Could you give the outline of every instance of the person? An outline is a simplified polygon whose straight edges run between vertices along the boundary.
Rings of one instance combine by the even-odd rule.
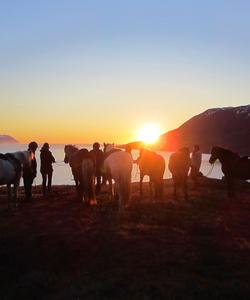
[[[100,193],[101,188],[101,184],[102,172],[101,170],[104,158],[104,154],[102,150],[100,148],[100,144],[97,142],[96,141],[93,145],[93,149],[89,152],[92,153],[93,153],[95,158],[96,164],[96,171],[95,175],[96,179],[96,194]],[[103,175],[103,184],[104,182],[104,177]]]
[[[49,145],[48,143],[44,143],[44,144],[40,151],[41,152],[40,155],[41,165],[40,170],[42,177],[42,182],[43,194],[45,197],[46,193],[51,193],[51,187],[53,170],[52,163],[55,163],[55,159],[50,150],[49,149]],[[48,185],[47,183],[48,181]],[[47,188],[46,186],[47,184]]]
[[[192,150],[191,157],[191,170],[190,175],[194,183],[194,188],[197,188],[198,184],[198,178],[201,165],[202,157],[202,156],[199,145],[194,145],[193,152]]]
[[[24,183],[25,199],[27,201],[31,201],[32,197],[32,185],[33,181],[37,174],[37,164],[36,160],[35,153],[38,147],[38,144],[34,141],[32,141],[28,146],[28,151],[30,151],[33,155],[31,162],[31,166],[29,167],[24,167],[23,170],[23,179]]]

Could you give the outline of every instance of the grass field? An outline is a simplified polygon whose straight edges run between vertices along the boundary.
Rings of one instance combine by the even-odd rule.
[[[239,184],[237,199],[227,199],[223,181],[203,178],[199,191],[190,191],[190,198],[186,202],[182,196],[175,202],[172,197],[172,180],[165,180],[164,199],[153,203],[148,197],[148,185],[144,184],[145,196],[140,197],[137,183],[133,184],[131,204],[122,215],[118,214],[115,203],[109,202],[107,193],[102,193],[98,198],[98,207],[85,207],[76,200],[74,188],[70,186],[55,186],[52,194],[46,198],[42,198],[40,186],[34,187],[34,200],[30,203],[21,203],[17,209],[6,211],[6,203],[5,188],[0,188],[0,299],[250,299],[250,185],[246,183]]]

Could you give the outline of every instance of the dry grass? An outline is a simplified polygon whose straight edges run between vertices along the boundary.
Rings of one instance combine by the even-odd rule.
[[[223,181],[203,179],[201,188],[197,191],[190,191],[190,200],[186,201],[181,197],[177,202],[172,199],[172,188],[170,179],[165,182],[164,199],[153,203],[149,200],[147,183],[144,186],[146,195],[140,198],[138,184],[133,184],[131,205],[122,216],[118,214],[116,204],[109,201],[106,192],[97,197],[99,205],[95,207],[85,207],[75,199],[74,188],[69,186],[56,186],[50,198],[42,198],[40,186],[34,188],[34,202],[22,204],[9,212],[5,211],[6,204],[5,189],[0,189],[0,260],[0,299],[195,299],[245,299],[250,297],[250,254],[250,189],[248,184],[239,184],[239,191],[237,199],[227,199]]]

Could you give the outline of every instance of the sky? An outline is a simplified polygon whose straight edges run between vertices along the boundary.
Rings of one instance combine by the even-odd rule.
[[[160,128],[162,133],[177,127],[196,114],[213,107],[246,105],[250,103],[250,2],[241,0],[188,0],[60,0],[26,1],[12,0],[6,1],[0,0],[0,101],[1,107],[0,134],[10,134],[24,144],[31,140],[53,143],[91,143],[95,141],[123,143],[135,140],[138,129],[149,123],[156,123]]]

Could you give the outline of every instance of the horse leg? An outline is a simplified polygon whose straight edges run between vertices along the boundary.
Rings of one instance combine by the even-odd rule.
[[[110,177],[108,177],[109,189],[109,191],[110,199],[113,200],[113,191],[112,182],[112,178]]]
[[[142,174],[140,174],[140,196],[144,195],[143,194],[142,184],[144,175]]]
[[[11,195],[11,184],[7,184],[8,198],[8,211],[10,209]]]
[[[177,197],[177,183],[176,179],[173,179],[174,189],[173,193],[173,197],[176,201]]]
[[[150,177],[149,184],[150,198],[150,200],[153,200],[153,182],[151,178]],[[156,187],[156,183],[154,181],[154,187]],[[155,191],[156,193],[156,190]]]
[[[233,178],[232,179],[232,197],[235,197],[235,182]]]
[[[78,188],[79,182],[77,178],[77,175],[75,171],[74,172],[72,168],[72,172],[75,183],[76,188]]]
[[[233,179],[230,177],[226,177],[227,186],[228,196],[230,199],[233,195]]]
[[[14,185],[13,192],[14,190],[14,202],[16,208],[18,206],[17,197],[17,192],[19,184],[19,182],[15,182]]]
[[[187,178],[184,182],[183,188],[185,200],[188,200],[187,184]]]
[[[93,177],[89,179],[89,185],[88,194],[90,201],[90,205],[95,205],[97,204],[96,199],[95,187],[94,180],[94,175]]]
[[[162,199],[163,193],[163,189],[164,183],[162,178],[160,178],[159,185],[159,195],[160,199]]]

